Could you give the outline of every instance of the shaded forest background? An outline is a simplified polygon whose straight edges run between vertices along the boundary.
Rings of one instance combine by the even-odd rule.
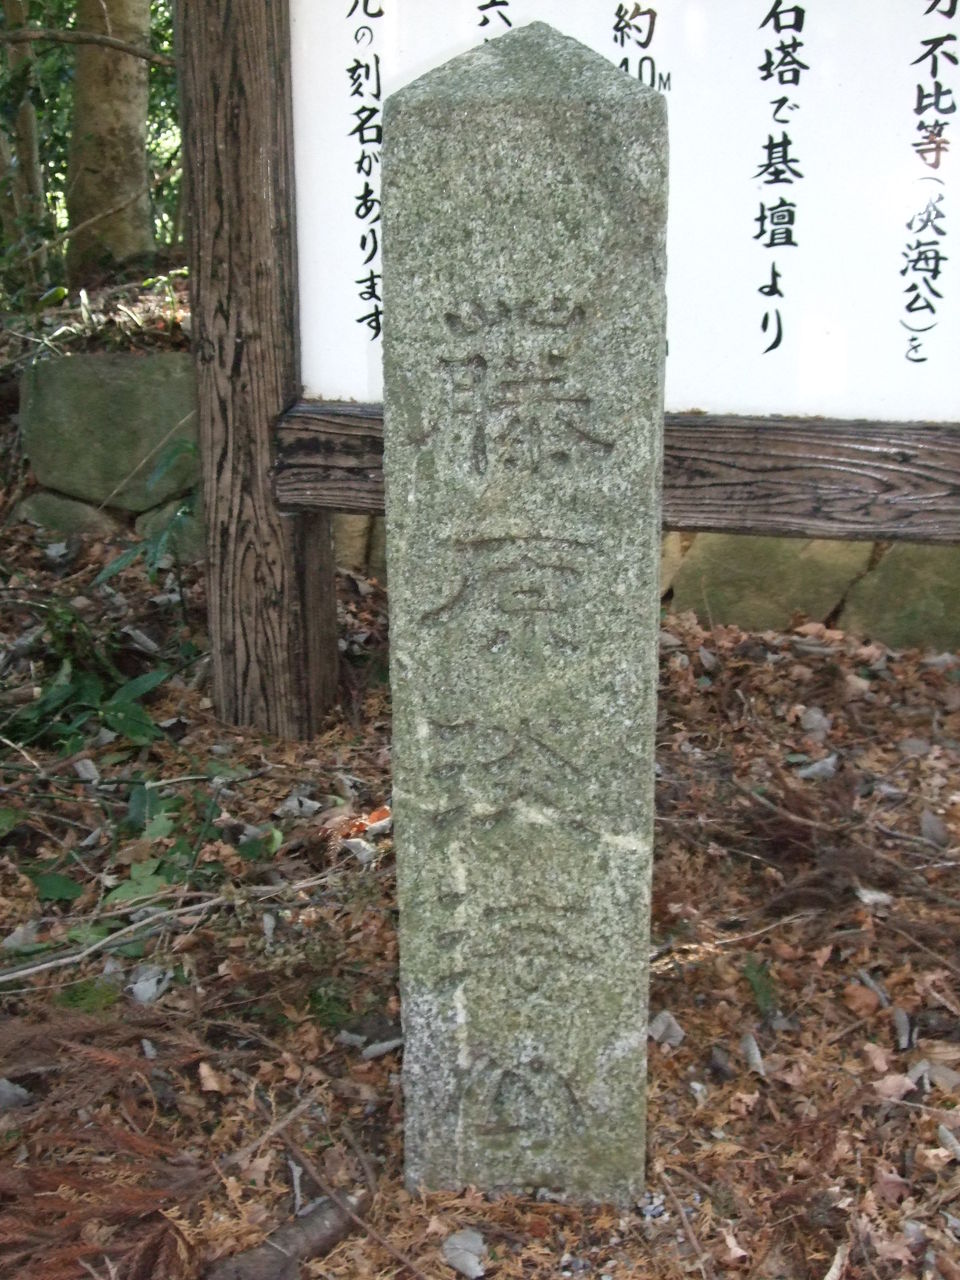
[[[0,311],[7,314],[52,306],[66,298],[69,289],[99,284],[128,272],[148,272],[176,264],[182,239],[180,145],[174,61],[172,0],[2,0],[0,19]]]

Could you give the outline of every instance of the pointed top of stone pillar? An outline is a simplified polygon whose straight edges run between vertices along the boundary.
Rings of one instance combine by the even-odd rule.
[[[507,101],[521,90],[526,100],[590,99],[615,105],[635,101],[640,96],[661,96],[614,66],[609,60],[573,38],[564,35],[546,23],[537,21],[510,31],[456,57],[392,94],[387,103],[398,105],[424,97],[464,101],[494,98]]]

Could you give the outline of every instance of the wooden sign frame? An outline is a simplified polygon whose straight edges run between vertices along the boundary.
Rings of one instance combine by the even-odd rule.
[[[215,705],[221,718],[295,739],[312,736],[337,697],[337,639],[330,517],[333,511],[383,512],[382,411],[379,406],[300,400],[300,387],[288,0],[180,0],[177,7],[200,442],[208,539],[208,595]],[[665,528],[842,539],[960,543],[960,423],[893,422],[668,414],[665,422],[664,517]]]

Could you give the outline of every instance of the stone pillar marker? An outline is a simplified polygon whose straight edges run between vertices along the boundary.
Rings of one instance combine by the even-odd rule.
[[[628,1201],[643,1189],[649,902],[659,599],[658,586],[665,301],[666,127],[664,99],[576,42],[537,22],[463,54],[387,100],[383,162],[385,459],[394,733],[394,801],[399,887],[407,1181],[410,1188],[550,1188],[584,1199]]]

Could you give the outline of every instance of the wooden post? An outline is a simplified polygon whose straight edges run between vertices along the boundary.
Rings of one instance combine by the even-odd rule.
[[[208,537],[208,602],[216,711],[227,722],[253,725],[287,738],[310,737],[335,698],[337,655],[333,560],[329,511],[281,516],[272,489],[273,438],[278,418],[295,402],[300,391],[288,9],[286,0],[179,0],[177,15],[191,263],[192,319],[198,375],[199,433]]]

